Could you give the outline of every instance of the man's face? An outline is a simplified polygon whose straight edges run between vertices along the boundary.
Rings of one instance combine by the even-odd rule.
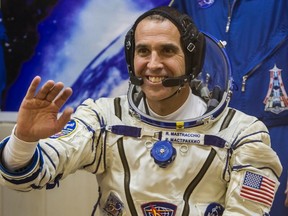
[[[144,19],[138,25],[135,32],[135,45],[134,66],[136,77],[142,77],[144,82],[141,86],[142,90],[145,94],[147,99],[151,101],[160,101],[170,96],[176,92],[179,86],[173,87],[165,87],[161,84],[163,79],[169,77],[177,77],[185,74],[185,59],[180,42],[180,34],[176,26],[168,20],[163,21]]]

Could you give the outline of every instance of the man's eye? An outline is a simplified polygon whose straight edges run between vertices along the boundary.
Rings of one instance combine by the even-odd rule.
[[[170,55],[175,53],[175,50],[171,48],[164,48],[163,51],[164,54],[166,54]]]
[[[143,56],[148,55],[149,54],[149,50],[144,48],[140,48],[142,49],[137,49],[136,52],[138,55]]]

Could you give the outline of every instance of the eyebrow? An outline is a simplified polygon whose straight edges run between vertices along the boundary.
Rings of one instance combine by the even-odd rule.
[[[180,50],[179,47],[172,43],[164,43],[166,44],[161,44],[160,47],[163,48],[167,48],[175,50]],[[139,44],[137,45],[136,45],[135,49],[144,48],[150,47],[146,44]]]
[[[147,45],[143,44],[139,44],[137,45],[136,45],[135,49],[143,48],[148,47]]]

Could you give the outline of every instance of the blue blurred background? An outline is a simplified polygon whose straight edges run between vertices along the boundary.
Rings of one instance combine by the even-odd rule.
[[[95,99],[104,96],[112,96],[125,94],[128,86],[128,78],[123,47],[125,34],[136,18],[143,12],[153,7],[161,5],[168,5],[170,1],[166,0],[108,0],[104,1],[96,0],[79,0],[75,1],[67,0],[50,1],[16,0],[4,0],[1,7],[3,14],[0,27],[0,37],[3,31],[2,46],[4,50],[6,70],[1,70],[0,76],[3,89],[0,88],[2,96],[0,102],[2,111],[17,111],[28,87],[34,76],[39,74],[42,78],[42,82],[52,79],[56,81],[62,81],[65,85],[73,88],[74,93],[66,105],[75,107],[85,99],[91,97]]]

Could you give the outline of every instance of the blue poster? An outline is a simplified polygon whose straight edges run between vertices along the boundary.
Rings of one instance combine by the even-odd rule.
[[[147,10],[160,5],[168,5],[170,1],[164,0],[108,0],[104,1],[96,0],[62,0],[45,2],[27,0],[23,1],[9,0],[3,0],[2,5],[9,41],[7,46],[14,52],[14,56],[7,52],[7,73],[9,84],[6,89],[5,97],[1,106],[3,111],[17,111],[28,87],[34,76],[41,75],[43,83],[50,79],[62,82],[73,89],[73,94],[66,105],[75,107],[88,97],[96,99],[100,97],[113,96],[126,93],[128,85],[128,75],[124,55],[124,39],[126,32],[140,14]]]
[[[2,11],[0,10],[0,106],[1,104],[2,102],[2,95],[4,90],[6,86],[6,71],[4,59],[4,47],[7,40],[6,31],[3,22],[2,15]],[[1,106],[0,107],[0,111],[1,110]]]

